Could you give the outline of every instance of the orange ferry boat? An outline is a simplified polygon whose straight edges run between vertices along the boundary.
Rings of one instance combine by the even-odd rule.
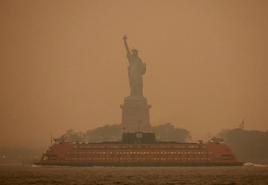
[[[218,165],[223,166],[235,166],[242,165],[242,162],[238,161],[230,149],[221,139],[215,138],[206,143],[201,142],[197,143],[189,143],[167,142],[156,141],[154,133],[146,133],[139,132],[135,133],[123,133],[122,137],[122,141],[116,142],[86,143],[72,143],[68,142],[63,139],[57,139],[43,155],[40,161],[36,162],[37,165],[56,165],[79,166],[214,166]]]

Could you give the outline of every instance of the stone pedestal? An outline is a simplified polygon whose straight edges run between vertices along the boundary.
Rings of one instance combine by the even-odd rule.
[[[150,122],[149,110],[151,106],[147,104],[147,99],[142,96],[129,96],[124,99],[124,103],[121,107],[122,111],[122,123],[123,131],[126,132],[150,132],[152,131],[151,127]]]

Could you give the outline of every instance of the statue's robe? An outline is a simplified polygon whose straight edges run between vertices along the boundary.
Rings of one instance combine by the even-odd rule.
[[[143,82],[142,75],[144,75],[146,71],[146,64],[142,62],[142,61],[139,57],[132,54],[128,54],[127,56],[129,63],[128,71],[129,81],[131,92],[131,96],[143,96]]]

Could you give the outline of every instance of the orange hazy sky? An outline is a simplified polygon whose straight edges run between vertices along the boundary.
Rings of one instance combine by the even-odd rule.
[[[137,48],[143,61],[147,64],[148,70],[144,77],[144,94],[151,105],[151,124],[155,125],[168,122],[190,130],[195,139],[208,137],[224,128],[236,128],[244,118],[247,129],[268,130],[268,1],[264,0],[181,0],[117,0],[111,1],[105,0],[0,0],[0,145],[37,146],[49,143],[50,134],[57,136],[69,129],[82,131],[106,124],[120,123],[121,119],[120,105],[129,93],[127,73],[127,61],[122,39],[124,34],[128,35],[129,46]]]

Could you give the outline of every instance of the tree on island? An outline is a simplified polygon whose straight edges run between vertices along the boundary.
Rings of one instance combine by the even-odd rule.
[[[264,163],[268,164],[268,131],[246,130],[240,127],[241,128],[231,129],[227,129],[220,132],[219,136],[223,138],[224,138],[226,144],[231,147],[232,151],[235,153],[239,160],[246,162]]]

